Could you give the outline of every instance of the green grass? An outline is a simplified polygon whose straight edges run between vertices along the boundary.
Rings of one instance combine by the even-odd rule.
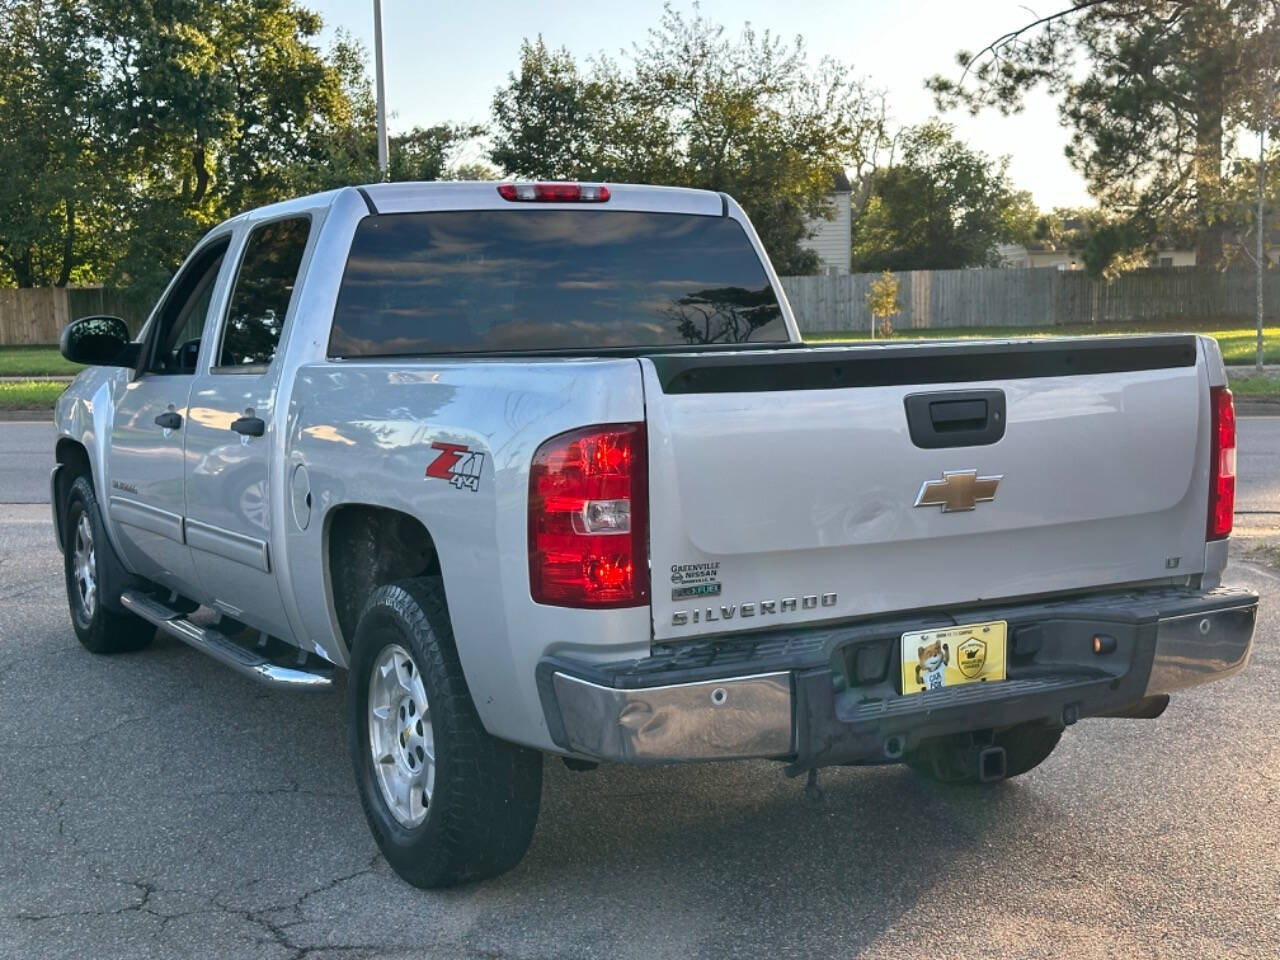
[[[0,410],[14,411],[19,410],[52,410],[58,397],[66,387],[66,383],[54,381],[11,381],[0,383]]]
[[[1262,377],[1238,377],[1230,378],[1230,388],[1233,394],[1237,399],[1272,400],[1280,401],[1280,379],[1268,376]]]
[[[74,375],[83,368],[64,359],[60,354],[57,346],[45,346],[0,346],[0,376],[29,376]]]
[[[901,329],[895,333],[894,340],[1003,338],[1168,332],[1189,330],[1187,325],[1152,323],[1123,326],[995,327],[949,329]],[[55,346],[0,346],[0,376],[72,376],[82,368],[63,359]],[[63,383],[23,381],[0,383],[0,410],[51,410],[57,397],[65,387]],[[1255,328],[1207,324],[1211,329],[1195,329],[1216,338],[1228,365],[1251,365],[1254,361]],[[1242,399],[1280,400],[1280,379],[1269,377],[1249,377],[1242,371],[1230,381],[1233,392]],[[1268,363],[1280,363],[1280,326],[1264,328],[1264,360]],[[812,334],[805,340],[816,343],[863,341],[869,339],[866,333]]]
[[[986,327],[935,329],[898,328],[893,336],[894,340],[1008,338],[1087,335],[1118,335],[1143,333],[1196,332],[1214,337],[1218,341],[1226,365],[1254,364],[1256,328],[1251,326],[1227,326],[1210,323],[1204,324],[1155,323],[1119,325],[1068,325],[1052,327]],[[1264,363],[1280,363],[1280,325],[1264,327]],[[804,339],[811,342],[840,342],[869,340],[868,333],[860,332],[811,334]]]

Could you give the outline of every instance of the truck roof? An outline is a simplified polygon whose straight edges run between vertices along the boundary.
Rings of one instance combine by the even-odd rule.
[[[499,196],[496,181],[438,181],[434,182],[404,182],[371,184],[360,187],[378,213],[405,213],[437,210],[526,208],[534,205],[508,201]],[[723,215],[726,211],[726,198],[719,193],[691,188],[609,183],[610,199],[602,204],[583,204],[583,208],[711,215]],[[538,207],[575,207],[579,204],[552,204],[538,203]]]
[[[727,195],[693,188],[609,183],[610,199],[604,203],[521,203],[504,200],[497,192],[499,181],[413,181],[369,184],[340,188],[282,201],[245,211],[220,224],[218,229],[246,219],[258,220],[327,207],[339,197],[357,190],[372,212],[380,214],[410,213],[451,210],[547,208],[551,207],[691,214],[709,216],[726,215],[737,206]]]

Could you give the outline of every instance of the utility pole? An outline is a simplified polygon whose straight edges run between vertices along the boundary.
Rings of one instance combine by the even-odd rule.
[[[1267,173],[1267,133],[1274,115],[1275,79],[1275,50],[1268,46],[1268,55],[1264,61],[1259,123],[1259,150],[1256,174],[1255,255],[1256,285],[1256,353],[1255,368],[1260,375],[1263,371],[1264,309],[1264,291],[1265,275],[1268,261],[1265,249],[1266,220],[1265,197]]]
[[[1264,307],[1264,285],[1266,264],[1264,242],[1264,235],[1266,230],[1265,211],[1266,157],[1265,151],[1266,133],[1265,126],[1259,133],[1259,155],[1257,173],[1257,206],[1255,226],[1256,236],[1255,266],[1256,270],[1256,369],[1259,374],[1263,373]]]
[[[388,169],[389,157],[386,120],[385,89],[382,28],[381,0],[374,0],[374,25],[376,88],[377,138],[378,165],[380,177],[385,182],[388,178]]]

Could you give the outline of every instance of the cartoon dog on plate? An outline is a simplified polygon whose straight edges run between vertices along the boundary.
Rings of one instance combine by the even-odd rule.
[[[944,674],[950,658],[949,646],[936,639],[931,643],[922,645],[918,648],[919,661],[916,667],[916,681],[924,690],[933,690],[942,688],[944,684]]]

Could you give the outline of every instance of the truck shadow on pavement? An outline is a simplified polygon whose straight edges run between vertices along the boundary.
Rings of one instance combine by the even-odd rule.
[[[961,890],[952,878],[982,876],[995,859],[1036,858],[1039,833],[1066,815],[1032,779],[986,788],[943,788],[898,766],[823,770],[824,801],[805,800],[802,780],[787,780],[779,763],[755,762],[652,768],[606,767],[578,774],[547,758],[540,825],[526,861],[505,877],[448,891],[420,892],[400,882],[376,853],[353,787],[345,733],[345,690],[307,697],[265,691],[165,637],[140,654],[100,659],[81,652],[62,625],[38,638],[36,655],[11,667],[12,692],[61,663],[54,682],[67,688],[11,703],[36,731],[49,728],[38,716],[74,690],[81,716],[97,718],[82,738],[38,740],[39,749],[5,754],[10,786],[0,786],[0,802],[27,804],[5,872],[23,879],[11,903],[26,944],[40,944],[41,925],[75,914],[106,924],[156,922],[155,936],[222,927],[205,946],[245,933],[291,948],[348,945],[353,956],[407,949],[419,956],[576,957],[779,956],[779,943],[791,943],[804,955],[854,955],[892,931],[925,900],[943,898],[953,913],[986,890]]]

